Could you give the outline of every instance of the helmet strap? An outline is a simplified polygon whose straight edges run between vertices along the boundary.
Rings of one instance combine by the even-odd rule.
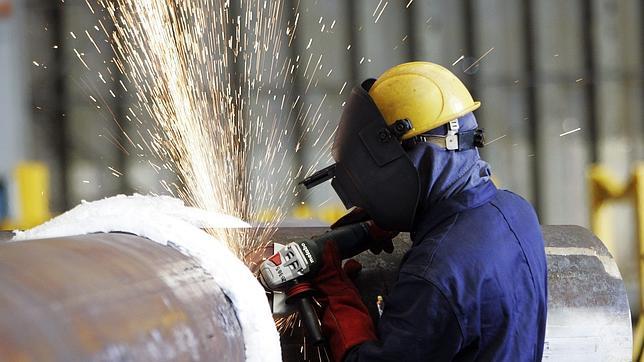
[[[447,124],[447,133],[445,137],[445,148],[448,150],[459,150],[459,141],[458,132],[460,128],[459,124],[458,119],[454,119]]]
[[[447,150],[456,151],[462,151],[471,149],[484,147],[484,131],[480,129],[460,132],[450,135],[449,134],[444,136],[440,135],[421,134],[403,142],[403,144],[407,146],[423,142],[432,143]],[[454,138],[450,142],[449,139],[450,136]]]

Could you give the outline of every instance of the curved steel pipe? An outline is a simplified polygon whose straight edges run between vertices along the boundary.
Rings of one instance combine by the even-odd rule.
[[[173,249],[134,235],[111,233],[99,233],[79,236],[0,243],[0,361],[52,361],[213,360],[244,361],[244,344],[240,326],[231,303],[206,271],[194,260]]]
[[[0,360],[194,360],[205,359],[244,360],[244,347],[240,327],[230,302],[198,263],[174,250],[136,236],[121,234],[93,234],[80,236],[0,244]],[[549,274],[549,311],[544,359],[571,360],[630,360],[632,343],[630,314],[624,286],[615,263],[603,244],[587,230],[577,226],[543,226]],[[356,283],[377,323],[376,296],[385,294],[394,285],[398,263],[411,243],[407,234],[395,239],[396,252],[376,257],[366,253],[357,257],[364,267]],[[282,336],[283,358],[287,361],[324,358],[324,351],[304,343],[302,331],[296,328]],[[278,228],[272,239],[284,243],[322,233],[326,228],[295,228]]]

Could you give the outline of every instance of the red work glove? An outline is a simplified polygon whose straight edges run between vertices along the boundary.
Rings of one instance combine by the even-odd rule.
[[[334,241],[328,241],[325,246],[321,268],[314,280],[315,285],[322,295],[318,300],[325,307],[321,320],[322,329],[329,342],[329,347],[335,361],[342,361],[347,351],[354,346],[369,341],[376,340],[375,329],[367,309],[362,301],[359,293],[343,269],[339,255]]]
[[[362,264],[356,260],[354,259],[349,259],[344,263],[343,268],[343,270],[348,277],[352,282],[354,282],[358,276],[360,271],[362,270]]]
[[[370,228],[369,229],[369,233],[371,240],[371,246],[369,249],[372,253],[377,255],[383,250],[388,253],[392,253],[394,249],[392,240],[399,232],[385,230],[380,228],[369,216],[364,209],[356,207],[336,221],[335,223],[331,225],[331,229],[334,229],[343,226],[365,221],[369,221]]]

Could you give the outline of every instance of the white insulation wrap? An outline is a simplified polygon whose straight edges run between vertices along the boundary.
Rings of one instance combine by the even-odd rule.
[[[39,226],[23,232],[17,231],[13,240],[37,239],[78,235],[99,232],[127,232],[144,237],[161,244],[177,248],[181,253],[196,258],[206,270],[210,272],[217,283],[232,302],[241,326],[245,344],[246,361],[281,361],[281,353],[279,336],[274,323],[264,290],[250,271],[227,247],[222,241],[216,239],[201,229],[205,227],[249,227],[249,225],[237,218],[185,206],[181,200],[166,196],[119,195],[94,202],[84,202],[71,210]]]

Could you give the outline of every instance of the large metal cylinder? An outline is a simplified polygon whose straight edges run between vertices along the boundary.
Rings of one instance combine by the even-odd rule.
[[[119,234],[93,234],[82,236],[0,243],[0,360],[90,361],[107,360],[244,360],[244,345],[238,320],[229,301],[205,270],[194,260],[172,249],[133,235]],[[631,358],[631,321],[625,289],[615,262],[602,243],[587,230],[573,226],[544,226],[549,277],[548,320],[543,359],[573,361],[625,361]],[[400,260],[411,244],[407,234],[395,238],[396,250],[393,254],[372,255],[364,252],[358,258],[364,267],[356,283],[377,324],[376,296],[385,296],[394,285]],[[282,336],[283,359],[289,361],[328,359],[325,351],[308,345],[297,322]],[[272,240],[283,243],[323,233],[325,228],[295,228],[278,229]]]
[[[123,361],[206,360],[244,361],[244,344],[240,326],[232,305],[210,275],[194,260],[173,249],[134,235],[113,233],[101,233],[78,236],[0,243],[0,361]]]
[[[548,316],[543,359],[557,361],[627,361],[631,359],[632,339],[630,312],[623,282],[616,264],[601,241],[586,229],[576,226],[543,226],[543,233],[546,244],[548,271]],[[355,282],[376,324],[378,323],[377,296],[387,296],[396,281],[398,268],[402,257],[412,244],[407,234],[402,234],[394,240],[395,253],[376,256],[366,252],[356,258],[364,267]],[[283,356],[285,361],[318,360],[320,355],[325,357],[325,351],[306,344],[302,329],[296,328],[282,335]],[[273,239],[282,243],[312,236],[324,232],[325,228],[281,228]]]

